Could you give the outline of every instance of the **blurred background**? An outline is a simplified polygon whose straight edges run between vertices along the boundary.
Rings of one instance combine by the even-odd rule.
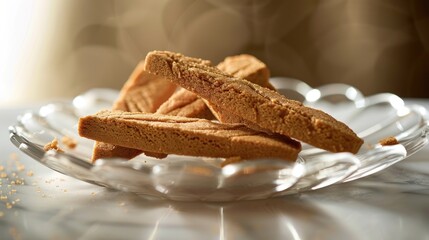
[[[60,1],[40,0],[36,1],[0,0],[0,107],[70,98],[91,88],[103,87],[119,89],[139,61],[151,50],[170,50],[211,60],[216,64],[226,56],[242,53],[250,53],[264,61],[270,68],[273,76],[285,76],[300,79],[315,87],[325,84],[341,82],[355,86],[367,95],[382,92],[391,92],[403,97],[429,98],[429,0],[218,0],[64,0]]]

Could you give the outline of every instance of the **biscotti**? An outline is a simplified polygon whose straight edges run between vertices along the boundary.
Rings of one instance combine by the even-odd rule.
[[[268,67],[261,61],[255,57],[251,55],[247,54],[243,54],[239,55],[227,57],[221,62],[217,66],[217,68],[226,73],[238,78],[242,78],[251,82],[270,89],[275,90],[275,88],[271,85],[269,81],[270,73]],[[220,106],[218,106],[206,100],[204,101],[210,109],[213,114],[220,122],[227,123],[236,123],[240,122],[245,124],[252,128],[260,130],[261,128],[254,124],[226,110]]]
[[[214,117],[212,113],[203,100],[194,93],[182,88],[176,92],[166,101],[159,107],[156,113],[161,114],[177,116],[189,117],[193,118],[214,119]]]
[[[269,135],[252,130],[240,124],[225,124],[202,119],[145,113],[128,112],[104,110],[92,115],[80,118],[78,129],[81,136],[95,140],[146,151],[183,155],[227,158],[228,157],[240,157],[245,159],[266,158],[272,158],[290,160],[295,160],[301,148],[300,143],[284,136],[278,135]]]
[[[123,87],[118,98],[113,105],[113,109],[134,112],[155,112],[159,106],[169,98],[174,92],[176,88],[176,85],[162,77],[154,75],[144,70],[144,65],[141,61],[136,67]],[[112,145],[111,143],[95,142],[92,157],[92,161],[102,158],[120,158],[131,159],[142,153],[142,151],[125,147]],[[146,155],[159,158],[167,157],[165,154],[145,152]]]
[[[217,68],[226,73],[239,78],[245,79],[253,83],[266,87],[270,87],[269,82],[270,72],[267,66],[261,61],[255,57],[251,55],[247,54],[241,54],[239,55],[231,56],[227,57],[221,62],[217,66]]]
[[[163,103],[175,92],[177,86],[163,77],[152,74],[144,70],[144,63],[140,62],[124,85],[117,100],[113,106],[113,110],[120,110],[132,112],[155,112],[159,107]]]
[[[187,57],[180,54],[163,51],[155,51],[148,54],[145,61],[145,69],[154,74],[168,78],[186,89],[195,93],[210,102],[262,128],[297,139],[317,147],[334,152],[349,152],[356,153],[364,142],[348,126],[322,111],[307,107],[299,102],[291,100],[276,92],[239,78],[232,77],[216,68],[201,64],[204,60]]]
[[[159,107],[156,113],[179,116],[201,118],[208,119],[212,119],[215,117],[222,122],[238,122],[234,115],[228,113],[222,109],[200,98],[194,93],[182,88],[181,88]],[[269,78],[270,74],[267,66],[254,56],[246,54],[240,54],[242,55],[231,56],[226,58],[216,66],[221,70],[234,76],[243,78],[259,85],[273,89],[269,82]],[[201,62],[204,64],[209,65],[209,62]]]

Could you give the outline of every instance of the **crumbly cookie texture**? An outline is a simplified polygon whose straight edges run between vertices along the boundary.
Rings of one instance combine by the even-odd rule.
[[[120,158],[131,159],[141,154],[143,152],[140,150],[136,149],[132,149],[115,145],[108,143],[96,141],[94,145],[92,156],[92,160],[95,161],[98,159],[105,158]]]
[[[64,150],[59,147],[61,146],[59,146],[57,138],[54,138],[53,140],[45,145],[44,146],[44,151],[54,150],[55,151],[60,152],[64,152]]]
[[[176,88],[175,84],[162,77],[154,75],[144,70],[144,63],[140,62],[136,67],[122,89],[118,98],[113,105],[113,109],[134,112],[155,112],[161,104],[167,100],[174,92]],[[141,154],[142,150],[132,149],[127,147],[117,146],[107,143],[100,142],[96,141],[94,145],[92,157],[93,162],[101,158],[120,158],[131,159]],[[153,152],[145,152],[146,155],[158,158],[163,158],[167,155]]]
[[[241,55],[230,56],[225,58],[222,62],[217,65],[217,68],[232,76],[241,78],[262,86],[268,86],[269,82],[270,72],[267,66],[261,61],[255,57],[251,55],[247,54],[239,54]]]
[[[210,110],[206,105],[206,104],[198,95],[183,88],[181,88],[176,92],[165,102],[159,107],[156,113],[161,114],[177,116],[189,117],[193,118],[214,119],[214,117]]]
[[[399,144],[398,140],[394,137],[393,136],[389,136],[389,137],[384,138],[379,141],[379,144],[383,146],[387,146]]]
[[[261,61],[255,57],[251,55],[247,54],[242,54],[240,55],[226,57],[222,62],[217,65],[217,68],[226,73],[238,78],[242,78],[251,82],[270,89],[275,90],[275,89],[269,82],[270,73],[268,67]],[[243,118],[224,109],[224,108],[206,100],[205,102],[210,109],[214,116],[220,121],[226,123],[235,123],[239,122],[244,124],[252,128],[256,129],[261,130],[261,128]]]
[[[184,88],[195,93],[210,102],[248,121],[257,125],[261,128],[297,139],[317,147],[333,152],[346,152],[357,153],[363,142],[348,126],[324,112],[304,106],[302,103],[289,99],[276,92],[242,79],[233,77],[216,68],[201,64],[205,60],[187,57],[181,54],[164,51],[153,51],[148,54],[145,61],[145,69],[154,74],[168,78]]]
[[[135,69],[121,90],[120,94],[113,106],[113,110],[120,110],[132,112],[155,112],[159,107],[163,103],[175,92],[177,86],[163,77],[152,74],[144,70],[144,63],[140,62]]]
[[[171,115],[209,119],[213,119],[215,117],[222,122],[231,122],[229,123],[239,122],[243,119],[237,119],[238,117],[211,103],[203,100],[194,93],[179,87],[180,89],[158,108],[157,113]],[[275,89],[269,82],[270,73],[268,67],[261,61],[252,55],[244,54],[233,56],[225,58],[222,62],[217,65],[218,69],[234,76],[243,78],[260,85],[271,89]],[[209,62],[201,62],[202,64],[209,65]]]
[[[104,110],[92,115],[80,118],[78,130],[80,135],[87,138],[144,151],[193,156],[218,157],[226,158],[238,156],[245,159],[266,158],[273,158],[289,160],[295,160],[301,148],[300,143],[287,137],[279,135],[269,135],[248,128],[240,124],[225,124],[201,119],[155,114]]]

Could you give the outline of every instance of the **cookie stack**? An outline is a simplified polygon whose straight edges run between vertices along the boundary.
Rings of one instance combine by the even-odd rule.
[[[295,161],[301,148],[301,141],[331,152],[347,152],[356,153],[364,142],[348,126],[324,112],[307,107],[276,92],[274,88],[269,82],[269,71],[266,65],[251,55],[241,55],[229,57],[215,67],[209,61],[185,56],[181,54],[164,51],[153,51],[148,54],[143,62],[139,64],[124,86],[112,110],[105,110],[89,116],[83,117],[79,120],[79,135],[96,140],[93,155],[93,161],[102,158],[118,157],[130,159],[142,153],[152,157],[162,158],[170,154],[226,158],[237,157],[245,159],[274,158]]]

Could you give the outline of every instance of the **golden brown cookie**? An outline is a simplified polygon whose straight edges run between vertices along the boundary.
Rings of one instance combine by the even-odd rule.
[[[176,85],[162,77],[154,75],[144,70],[144,63],[140,62],[136,67],[127,81],[122,88],[119,96],[113,106],[113,110],[120,110],[134,112],[155,112],[159,106],[169,98],[174,92],[176,88]],[[129,159],[133,158],[142,153],[141,150],[132,149],[101,142],[95,142],[92,157],[92,161],[102,158],[116,158],[114,157]],[[156,153],[145,152],[146,155],[159,158],[165,157],[167,155]]]
[[[204,60],[186,57],[181,54],[164,51],[155,51],[148,54],[145,61],[145,69],[154,74],[168,78],[183,87],[212,103],[262,128],[297,139],[323,149],[334,152],[349,152],[356,153],[364,142],[348,126],[322,111],[307,107],[301,103],[287,98],[276,92],[239,78],[233,77],[215,68],[200,63]]]
[[[206,105],[204,101],[194,93],[182,88],[180,88],[177,92],[173,94],[170,98],[159,107],[156,113],[161,114],[177,116],[189,117],[194,118],[213,119],[214,117],[210,110]]]
[[[230,56],[225,58],[222,62],[217,65],[217,69],[218,68],[226,73],[239,78],[245,79],[258,85],[266,87],[269,83],[270,72],[267,66],[261,61],[255,57],[251,55],[247,54],[239,54],[241,55]]]
[[[182,88],[174,94],[165,102],[160,106],[156,113],[179,116],[200,118],[209,119],[213,119],[214,114],[218,120],[224,122],[237,122],[233,115],[228,113],[221,108],[214,105],[201,99],[194,93]],[[266,65],[254,56],[246,54],[242,54],[240,55],[232,56],[225,58],[226,59],[216,66],[221,70],[236,77],[240,77],[265,87],[274,88],[269,82],[270,73]],[[204,64],[209,64],[209,62],[205,62]]]
[[[132,112],[155,112],[159,107],[163,103],[175,92],[177,86],[164,78],[150,73],[144,70],[144,63],[140,62],[124,85],[117,100],[113,106],[113,110],[120,110]]]
[[[232,56],[225,58],[222,62],[217,65],[217,68],[224,72],[233,76],[247,80],[251,82],[270,89],[275,90],[275,89],[269,82],[270,73],[268,67],[261,61],[255,57],[251,55],[245,54],[240,55]],[[208,106],[215,117],[220,121],[226,123],[235,123],[240,122],[245,124],[252,128],[256,129],[260,129],[256,125],[251,123],[240,117],[226,110],[220,106],[218,106],[208,101],[205,101],[206,105]]]
[[[78,129],[80,135],[91,139],[129,148],[152,152],[160,152],[170,154],[226,158],[238,156],[245,159],[266,158],[276,158],[288,160],[295,160],[301,148],[300,143],[282,135],[269,135],[252,130],[240,124],[225,124],[203,119],[189,118],[174,116],[155,114],[104,110],[92,115],[80,118]]]

